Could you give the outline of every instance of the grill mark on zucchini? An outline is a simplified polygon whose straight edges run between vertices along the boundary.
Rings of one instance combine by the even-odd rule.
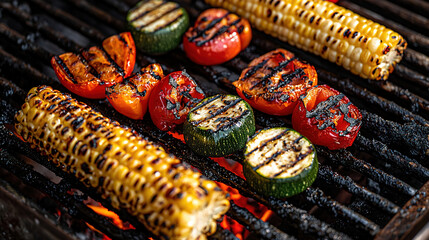
[[[296,160],[291,163],[293,164],[285,164],[280,166],[281,171],[273,175],[273,177],[277,177],[284,173],[287,168],[289,168],[293,167],[303,159],[309,155],[309,154],[313,153],[314,149],[310,146],[309,150],[305,153],[304,154],[300,154]],[[297,172],[302,170],[303,169],[298,169],[296,170],[289,175],[295,175]]]
[[[269,157],[267,158],[261,163],[254,167],[252,168],[256,171],[260,168],[264,166],[268,165],[276,158],[280,156],[288,151],[292,149],[293,151],[297,152],[297,145],[302,138],[303,137],[301,137],[296,140],[293,141],[292,144],[287,144],[285,140],[282,141],[284,146],[283,148],[278,151],[274,153]],[[284,172],[284,168],[289,168],[295,166],[295,165],[309,154],[310,153],[308,151],[305,155],[301,155],[301,154],[293,161],[287,164],[283,165],[281,165],[281,172],[273,175],[274,177],[278,176],[282,173]],[[276,136],[274,140],[272,141],[277,140],[284,136],[284,134],[288,131],[283,131],[285,132],[282,132],[280,137]],[[267,143],[266,142],[263,147],[267,147]],[[262,148],[258,148],[258,150],[262,150]],[[311,150],[310,152],[312,152],[312,148]]]
[[[214,101],[220,98],[221,96],[222,95],[217,95],[215,96],[204,102],[203,102],[197,106],[195,107],[194,107],[193,111],[195,111]]]
[[[143,2],[135,7],[135,8],[131,10],[131,15],[137,15],[128,20],[131,22],[133,22],[143,17],[148,13],[152,11],[158,7],[163,4],[165,4],[165,1],[149,1],[145,3]],[[142,11],[144,12],[139,13],[137,12]]]
[[[306,157],[313,153],[314,149],[310,143],[301,135],[290,129],[286,129],[280,132],[273,132],[275,135],[265,140],[257,139],[265,137],[263,135],[256,136],[250,145],[248,142],[248,151],[245,156],[249,161],[254,163],[249,166],[256,172],[266,177],[275,178],[287,172],[290,177],[300,173],[305,167],[306,162],[303,162]],[[288,153],[292,154],[293,158],[282,158],[282,155]],[[297,164],[304,165],[292,170]],[[253,149],[249,149],[252,144],[256,144]],[[272,162],[278,160],[276,161],[281,161],[276,164]],[[268,168],[264,170],[259,170],[263,167]],[[300,143],[301,139],[305,142]],[[269,145],[270,149],[266,149]],[[271,152],[270,156],[267,155]]]
[[[236,105],[237,104],[241,101],[244,101],[241,99],[236,99],[231,102],[227,103],[227,105],[218,110],[214,113],[209,116],[209,117],[201,119],[201,120],[197,121],[193,121],[191,122],[195,125],[198,125],[207,120],[211,118],[213,118],[225,112],[229,109]],[[221,103],[225,103],[224,101]],[[203,104],[206,105],[208,104]]]
[[[177,6],[177,7],[165,13],[163,16],[142,28],[139,29],[142,30],[146,30],[150,32],[156,32],[169,26],[179,19],[183,16],[182,10],[180,6]]]
[[[185,142],[196,152],[201,155],[215,157],[226,156],[243,148],[249,137],[255,133],[255,127],[253,111],[248,103],[239,97],[232,95],[219,94],[205,99],[190,111],[186,120],[183,131]]]
[[[244,110],[241,115],[235,118],[229,118],[224,120],[226,120],[226,124],[221,124],[219,128],[218,127],[218,131],[222,131],[229,128],[230,127],[241,121],[247,116],[251,113],[250,112],[249,110]]]
[[[147,12],[137,19],[133,20],[131,20],[132,24],[136,29],[141,30],[154,23],[160,21],[162,21],[165,16],[170,13],[175,11],[180,10],[180,6],[176,3],[170,2],[163,2],[163,3],[159,5],[155,8]]]
[[[285,133],[289,131],[289,130],[285,129],[287,130],[285,130],[279,134],[269,139],[265,140],[263,144],[258,147],[253,149],[249,152],[244,155],[247,156],[248,156],[255,152],[256,150],[260,150],[266,147],[269,142],[277,140],[281,138]]]

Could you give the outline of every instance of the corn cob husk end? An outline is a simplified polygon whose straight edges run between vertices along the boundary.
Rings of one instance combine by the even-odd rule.
[[[33,148],[37,150],[49,160],[64,171],[73,175],[85,185],[96,189],[102,197],[110,200],[112,207],[126,209],[130,214],[134,215],[151,231],[161,239],[206,239],[206,235],[216,232],[216,221],[229,209],[230,203],[223,191],[214,182],[204,178],[200,173],[181,163],[179,159],[169,154],[161,147],[143,138],[130,129],[122,127],[118,123],[103,116],[84,103],[76,101],[68,94],[64,94],[47,86],[39,86],[31,89],[26,98],[25,102],[15,116],[15,125],[16,133]]]

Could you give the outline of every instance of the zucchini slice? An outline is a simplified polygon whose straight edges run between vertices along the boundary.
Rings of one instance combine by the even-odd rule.
[[[128,12],[127,19],[129,26],[137,47],[145,53],[154,54],[162,54],[175,48],[181,43],[182,36],[189,26],[189,18],[187,13],[184,8],[180,7],[178,3],[159,0],[151,0],[140,2]]]
[[[273,196],[279,198],[291,196],[300,193],[313,183],[317,175],[318,169],[318,162],[316,152],[312,143],[306,138],[292,129],[280,127],[260,130],[246,145],[245,156],[245,160],[243,164],[243,172],[248,182],[256,191],[267,196]]]
[[[185,142],[197,153],[201,155],[215,157],[226,156],[244,147],[249,137],[255,133],[255,123],[253,111],[249,104],[239,97],[232,95],[219,94],[203,100],[190,111],[185,122],[183,131]]]

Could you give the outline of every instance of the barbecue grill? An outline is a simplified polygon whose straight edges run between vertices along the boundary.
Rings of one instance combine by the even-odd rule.
[[[195,78],[207,95],[226,92],[235,93],[231,84],[252,59],[276,48],[285,48],[316,67],[321,84],[328,84],[346,94],[361,111],[363,116],[362,128],[353,146],[345,150],[331,151],[323,147],[317,147],[320,164],[318,176],[314,184],[301,194],[287,199],[276,199],[258,195],[237,172],[230,171],[227,165],[242,161],[241,154],[235,154],[220,161],[196,155],[180,140],[173,136],[180,135],[180,129],[175,134],[158,131],[147,115],[143,121],[131,120],[115,112],[106,100],[90,100],[77,97],[105,115],[136,130],[141,135],[160,144],[167,150],[199,170],[208,178],[233,188],[249,202],[264,206],[272,211],[271,218],[262,220],[246,206],[232,201],[226,217],[244,226],[249,232],[247,239],[409,239],[416,235],[429,220],[429,35],[428,22],[429,2],[422,0],[366,0],[362,1],[340,0],[339,4],[391,28],[405,37],[409,45],[404,58],[387,81],[372,81],[359,78],[333,64],[314,55],[307,53],[255,30],[251,45],[232,60],[219,66],[203,67],[189,62],[181,47],[163,56],[148,56],[140,52],[137,56],[137,68],[152,63],[160,63],[166,72],[184,69]],[[14,0],[0,2],[0,180],[0,238],[13,239],[139,239],[155,238],[142,224],[126,212],[113,209],[109,203],[74,179],[56,168],[13,134],[13,116],[20,107],[28,90],[37,85],[45,84],[67,93],[59,82],[49,64],[50,58],[54,55],[99,43],[106,37],[126,30],[125,15],[129,8],[135,4],[136,0],[67,0],[63,1],[41,0]],[[255,111],[257,127],[291,126],[290,117],[274,117]],[[91,202],[99,204],[117,213],[129,228],[119,226],[109,218],[96,212],[87,205]],[[201,11],[209,7],[203,1],[183,0],[181,4],[194,20]],[[234,232],[218,223],[218,230],[210,239],[236,239]]]

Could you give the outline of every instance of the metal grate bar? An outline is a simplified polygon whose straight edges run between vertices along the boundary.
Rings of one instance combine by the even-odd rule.
[[[429,127],[410,122],[403,124],[399,124],[395,122],[384,119],[377,115],[361,110],[361,111],[365,124],[362,125],[362,130],[369,132],[372,136],[376,136],[383,141],[386,145],[400,149],[406,152],[417,159],[424,161],[429,158]]]
[[[257,218],[251,213],[246,209],[238,206],[233,202],[231,200],[231,206],[229,211],[230,212],[226,213],[235,219],[249,230],[256,233],[261,237],[268,240],[273,239],[283,240],[290,239],[297,239],[282,232],[272,225]]]
[[[101,20],[108,25],[113,27],[113,28],[122,30],[126,29],[126,24],[122,23],[124,22],[117,19],[116,19],[109,14],[102,10],[96,7],[84,0],[67,0],[69,3],[85,11],[89,14]]]
[[[393,0],[393,2],[395,2],[402,6],[407,7],[407,9],[412,9],[418,12],[419,12],[419,14],[423,15],[423,16],[429,12],[429,4],[427,1],[423,0]]]
[[[346,189],[349,192],[364,199],[374,205],[391,214],[396,214],[400,209],[398,206],[387,199],[364,188],[355,183],[349,176],[345,176],[345,177],[338,173],[332,170],[331,167],[320,164],[319,171],[319,177],[323,179],[326,183],[330,184],[334,184],[339,187]]]
[[[27,75],[33,77],[32,82],[34,84],[45,84],[50,85],[54,87],[60,87],[60,86],[59,82],[54,80],[54,79],[48,77],[42,73],[38,70],[34,68],[30,65],[17,58],[9,53],[0,48],[0,66],[5,69],[13,69],[20,72],[18,73],[20,74],[24,73]],[[25,80],[27,79],[20,79],[16,81],[18,81],[27,85],[28,81]]]
[[[426,92],[428,92],[427,90],[429,87],[429,77],[428,77],[402,65],[399,65],[395,67],[395,75],[401,79],[401,80],[405,80],[417,85],[419,85],[415,87],[422,87],[426,88]],[[429,57],[425,62],[428,63],[429,61]]]
[[[91,27],[86,23],[72,15],[60,9],[56,8],[42,0],[28,0],[32,5],[37,7],[56,19],[62,22],[73,29],[83,34],[89,38],[95,41],[100,41],[104,38],[104,34],[97,30]]]
[[[27,51],[31,52],[36,55],[40,56],[43,60],[49,62],[50,58],[50,54],[45,51],[42,50],[26,39],[26,37],[17,32],[6,25],[2,23],[0,23],[0,35],[6,39],[17,44],[20,48],[22,50],[26,52]]]
[[[422,187],[403,207],[400,214],[395,215],[382,231],[381,230],[375,239],[378,240],[401,239],[410,239],[416,234],[416,230],[410,226],[420,225],[421,227],[425,226],[428,222],[429,215],[425,212],[429,209],[429,199],[427,196],[429,189],[429,182],[422,186]]]
[[[347,150],[339,150],[334,152],[330,152],[325,149],[327,148],[320,147],[316,147],[317,153],[325,157],[336,164],[340,164],[347,167],[366,175],[374,180],[400,192],[409,196],[411,196],[415,194],[417,190],[412,187],[408,184],[401,180],[381,170],[374,167],[369,163],[355,157]]]
[[[365,151],[370,152],[376,157],[381,159],[386,162],[392,163],[406,173],[410,177],[418,177],[421,182],[426,182],[429,178],[429,169],[423,166],[415,160],[408,157],[395,150],[390,149],[383,143],[374,139],[369,139],[359,134],[355,141],[356,147],[361,151]]]
[[[364,3],[369,5],[373,8],[384,10],[380,12],[388,16],[393,16],[402,22],[406,23],[414,28],[419,28],[423,32],[429,33],[429,19],[423,16],[416,14],[416,13],[395,4],[390,1],[382,0],[363,0],[359,3]]]
[[[420,72],[429,72],[429,57],[425,55],[424,54],[410,48],[408,48],[404,53],[403,60],[410,65],[415,67],[416,68],[420,69]]]
[[[41,32],[44,36],[50,40],[50,41],[57,42],[59,46],[65,50],[77,52],[81,48],[76,48],[76,43],[70,40],[62,34],[56,31],[51,28],[44,22],[38,21],[38,19],[34,17],[23,11],[17,7],[15,7],[11,4],[6,2],[0,2],[0,8],[4,9],[16,19],[27,26],[30,29],[36,30]]]
[[[353,222],[373,236],[380,231],[380,227],[372,221],[348,208],[336,201],[331,199],[330,197],[325,195],[323,191],[317,188],[309,187],[304,193],[309,201],[319,206],[329,210],[341,216],[345,217]]]

